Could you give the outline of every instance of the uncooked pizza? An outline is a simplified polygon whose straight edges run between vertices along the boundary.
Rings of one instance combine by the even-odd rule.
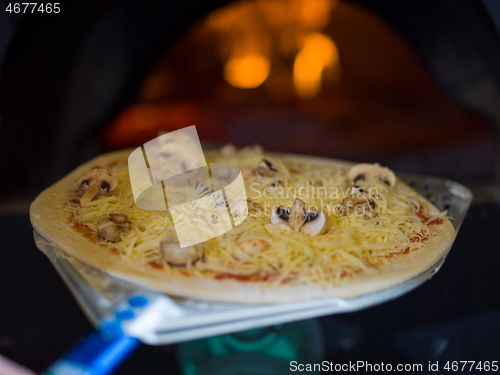
[[[453,227],[446,215],[405,184],[389,169],[378,164],[357,164],[330,159],[286,154],[270,154],[255,146],[238,149],[231,144],[206,153],[207,163],[225,163],[237,166],[243,181],[245,198],[230,203],[226,197],[231,193],[216,194],[214,187],[219,176],[211,171],[212,186],[206,179],[193,180],[180,205],[170,204],[176,200],[167,196],[165,209],[146,209],[137,205],[130,179],[128,162],[132,149],[102,155],[82,165],[57,183],[40,194],[31,207],[31,220],[35,230],[70,256],[119,278],[172,295],[208,300],[248,303],[279,303],[333,297],[349,298],[382,290],[407,280],[432,267],[449,250],[455,235]],[[180,233],[200,232],[208,239],[185,246],[180,240]]]

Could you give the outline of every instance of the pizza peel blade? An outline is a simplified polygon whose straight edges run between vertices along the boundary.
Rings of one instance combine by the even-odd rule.
[[[134,319],[121,321],[118,328],[125,334],[132,336],[147,344],[156,345],[175,343],[203,338],[327,315],[354,311],[385,302],[398,297],[412,290],[433,276],[441,268],[448,252],[427,270],[412,278],[392,287],[376,292],[349,299],[331,298],[294,303],[270,305],[255,305],[201,301],[188,298],[171,297],[125,282],[84,264],[68,256],[54,244],[46,240],[35,231],[34,233],[36,245],[49,259],[63,279],[90,321],[97,328],[101,328],[134,297],[141,296],[151,302],[145,312],[139,311]],[[454,181],[436,178],[399,174],[403,181],[411,186],[441,210],[447,210],[457,234],[472,200],[472,194],[469,189]],[[147,313],[146,318],[140,316]]]

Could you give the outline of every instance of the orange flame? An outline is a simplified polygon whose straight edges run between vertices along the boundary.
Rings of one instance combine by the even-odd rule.
[[[256,55],[248,55],[242,58],[231,58],[224,66],[224,79],[233,86],[239,88],[255,88],[261,85],[265,81],[269,74],[270,68],[270,63],[268,59],[262,56]]]
[[[293,75],[295,89],[298,95],[304,98],[312,98],[318,95],[322,88],[322,74],[325,67],[332,66],[338,71],[340,68],[338,49],[332,39],[325,35],[320,33],[311,33],[305,38],[303,47],[297,55],[294,62]]]

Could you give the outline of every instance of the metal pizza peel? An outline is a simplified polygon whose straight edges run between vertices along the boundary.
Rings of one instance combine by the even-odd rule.
[[[441,268],[448,252],[431,267],[418,275],[392,287],[372,293],[349,299],[331,298],[301,302],[272,305],[256,305],[229,303],[209,302],[188,298],[170,297],[120,280],[69,257],[55,245],[45,239],[35,232],[35,241],[38,248],[48,257],[71,291],[85,314],[95,327],[101,327],[117,309],[126,307],[120,305],[136,296],[145,296],[156,312],[150,316],[148,325],[137,323],[140,314],[134,318],[122,320],[120,327],[124,334],[132,335],[147,344],[158,345],[186,341],[233,332],[327,315],[355,311],[396,298],[412,290],[433,276]],[[472,194],[469,189],[456,182],[444,179],[406,175],[399,175],[402,179],[434,204],[441,210],[447,210],[457,234],[472,199]]]
[[[74,296],[86,316],[99,332],[100,338],[92,337],[92,340],[109,340],[119,349],[105,349],[117,358],[124,356],[138,341],[153,345],[159,345],[183,342],[328,315],[356,311],[394,299],[414,289],[432,277],[442,266],[450,249],[433,265],[416,276],[389,288],[353,298],[331,298],[282,304],[268,305],[209,302],[194,299],[168,296],[118,279],[69,257],[54,244],[44,238],[34,231],[36,246],[47,256]],[[459,183],[445,179],[399,174],[400,178],[434,204],[440,211],[447,210],[457,235],[473,197],[469,189]],[[88,348],[83,347],[73,352],[73,357],[79,358]],[[115,363],[107,357],[100,362]],[[103,369],[102,371],[96,371],[95,374],[110,373]],[[54,370],[45,374],[56,374],[63,373]],[[62,366],[68,364],[56,362],[55,365]]]

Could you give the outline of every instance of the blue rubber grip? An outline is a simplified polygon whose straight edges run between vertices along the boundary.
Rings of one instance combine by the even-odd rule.
[[[139,344],[138,340],[134,338],[125,336],[115,336],[112,338],[108,338],[97,331],[94,331],[89,334],[42,374],[47,375],[79,374],[98,375],[103,375],[112,374],[118,367],[136,348]]]

